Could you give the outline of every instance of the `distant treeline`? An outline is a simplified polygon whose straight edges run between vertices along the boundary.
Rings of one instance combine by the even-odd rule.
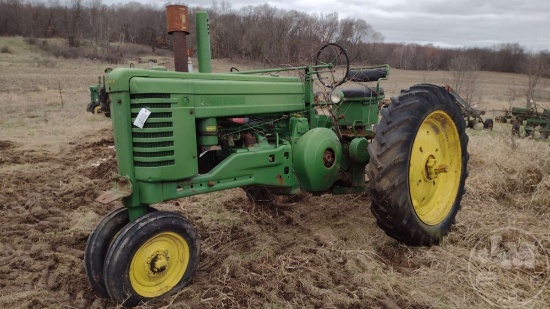
[[[336,13],[322,14],[309,14],[302,12],[281,10],[268,5],[250,6],[235,10],[226,2],[215,3],[209,8],[189,8],[191,32],[188,41],[188,47],[195,48],[194,19],[196,10],[205,10],[209,13],[212,54],[213,58],[232,58],[247,59],[277,65],[310,63],[316,52],[326,42],[337,42],[347,49],[353,64],[375,64],[386,63],[395,68],[410,70],[451,70],[453,59],[464,56],[476,64],[475,68],[480,70],[516,73],[526,73],[526,63],[532,63],[534,58],[546,65],[550,64],[550,52],[545,51],[533,53],[517,43],[500,44],[489,48],[442,48],[431,45],[384,43],[384,37],[364,20],[351,18],[340,19]],[[171,38],[166,32],[166,21],[165,10],[132,2],[121,5],[104,5],[101,0],[69,0],[65,4],[55,0],[51,0],[47,3],[31,0],[0,0],[0,35],[7,36],[18,35],[37,38],[60,37],[66,39],[69,46],[78,48],[84,42],[91,42],[98,48],[114,42],[128,42],[145,45],[153,48],[171,48]]]

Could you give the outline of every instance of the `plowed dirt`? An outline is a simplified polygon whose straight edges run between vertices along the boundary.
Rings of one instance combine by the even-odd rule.
[[[191,284],[172,297],[141,305],[145,308],[500,308],[512,303],[520,303],[527,308],[548,308],[550,303],[547,262],[550,237],[548,226],[550,218],[550,147],[548,142],[511,138],[509,125],[495,124],[494,131],[469,131],[471,155],[467,191],[453,229],[440,246],[417,248],[405,246],[388,237],[376,225],[367,196],[313,196],[306,194],[278,199],[273,207],[249,202],[241,188],[153,205],[157,209],[182,213],[195,225],[200,235],[201,249],[199,268]],[[42,68],[38,77],[34,63],[17,63],[5,67],[0,82],[0,308],[120,308],[114,300],[97,298],[87,280],[83,260],[85,245],[91,231],[104,215],[121,206],[120,202],[104,205],[93,200],[110,187],[110,179],[117,173],[110,119],[84,112],[88,99],[87,84],[92,84],[103,71],[104,64],[82,61],[60,61],[57,68]],[[538,266],[512,273],[507,267],[481,286],[472,275],[472,252],[486,244],[495,230],[510,227],[532,235],[538,250],[533,262]],[[443,72],[428,72],[418,81],[418,72],[394,71],[385,85],[387,94],[398,92],[402,83],[412,84],[423,82],[443,84]],[[485,98],[498,101],[504,92],[483,86]],[[490,73],[491,78],[503,77],[498,89],[506,89],[510,76]],[[232,64],[228,62],[221,71],[227,71]],[[510,256],[501,261],[514,261]]]

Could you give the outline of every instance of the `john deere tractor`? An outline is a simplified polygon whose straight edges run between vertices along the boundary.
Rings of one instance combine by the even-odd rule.
[[[89,86],[90,96],[90,102],[86,105],[86,110],[94,114],[98,114],[102,113],[99,97],[100,97],[100,93],[103,88],[103,84],[101,82],[101,78],[102,77],[98,78],[98,84],[96,85]]]
[[[93,85],[89,87],[90,91],[91,102],[87,106],[87,111],[91,112],[94,114],[103,114],[107,117],[110,117],[110,102],[109,102],[105,84],[105,75],[98,77],[98,85]],[[113,70],[107,67],[103,72],[108,73]]]
[[[118,168],[112,189],[101,195],[97,200],[106,204],[121,198],[124,206],[110,213],[99,222],[89,237],[85,252],[86,273],[96,293],[128,306],[171,295],[189,284],[198,266],[200,245],[197,232],[190,221],[178,213],[155,210],[154,205],[166,201],[233,188],[243,188],[252,201],[275,195],[291,195],[303,192],[318,194],[368,194],[372,202],[370,206],[379,226],[390,236],[405,244],[418,246],[438,244],[451,229],[464,192],[468,158],[464,119],[452,96],[442,87],[426,84],[416,85],[404,90],[385,107],[380,107],[385,94],[379,83],[389,76],[389,67],[385,65],[374,67],[350,67],[346,50],[336,44],[327,44],[319,50],[314,63],[300,67],[212,74],[207,13],[196,12],[198,72],[186,72],[185,48],[185,35],[188,31],[186,6],[168,6],[168,31],[175,36],[175,73],[162,68],[148,69],[115,69],[106,76]],[[288,71],[301,73],[299,77],[287,76]]]

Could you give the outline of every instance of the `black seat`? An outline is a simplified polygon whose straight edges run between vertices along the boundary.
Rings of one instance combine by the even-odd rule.
[[[345,98],[355,98],[374,97],[384,95],[384,91],[383,88],[379,88],[378,92],[377,93],[376,88],[372,87],[365,86],[363,87],[359,87],[344,89],[340,89],[343,93]]]
[[[346,76],[347,79],[354,82],[372,82],[377,81],[382,78],[386,78],[388,73],[387,67],[379,67],[377,68],[368,69],[354,70],[349,70]]]

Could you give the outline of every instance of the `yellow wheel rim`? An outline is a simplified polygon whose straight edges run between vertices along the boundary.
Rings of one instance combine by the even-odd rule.
[[[460,184],[462,169],[462,154],[460,140],[457,128],[450,116],[442,111],[434,111],[423,120],[415,137],[411,152],[409,174],[409,191],[412,204],[417,215],[422,222],[428,225],[436,225],[442,222],[448,215],[452,208],[456,198]]]
[[[169,291],[176,286],[183,276],[187,268],[189,262],[190,254],[189,246],[183,237],[173,232],[163,232],[150,239],[138,249],[131,261],[130,268],[130,282],[135,292],[144,297],[151,298],[158,297]]]
[[[101,108],[99,105],[93,108],[93,114],[97,114],[101,112]]]

